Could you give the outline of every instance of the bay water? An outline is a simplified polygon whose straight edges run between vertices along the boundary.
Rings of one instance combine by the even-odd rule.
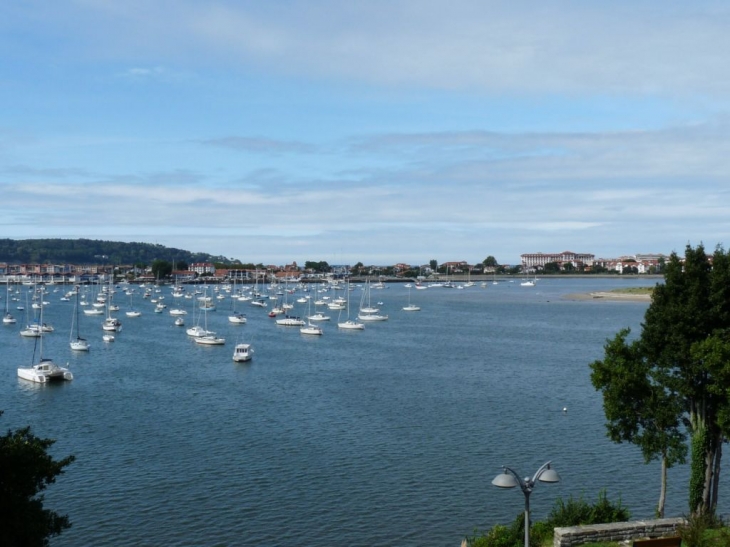
[[[62,291],[47,293],[43,319],[56,329],[44,338],[44,355],[70,367],[76,379],[59,385],[38,386],[16,378],[16,368],[30,365],[36,340],[20,337],[22,311],[17,325],[0,327],[2,362],[0,381],[0,424],[6,429],[30,425],[36,435],[57,439],[51,451],[57,457],[75,454],[76,460],[46,493],[46,506],[69,516],[74,525],[51,545],[219,546],[278,545],[457,546],[465,535],[513,520],[525,507],[520,490],[501,490],[490,484],[504,464],[529,477],[548,459],[563,479],[558,484],[538,484],[531,498],[533,518],[544,518],[558,497],[581,497],[593,503],[602,489],[629,508],[634,518],[652,518],[659,493],[659,464],[645,464],[637,447],[613,444],[606,438],[601,396],[591,387],[589,363],[602,357],[604,342],[625,326],[637,334],[648,303],[565,299],[568,294],[656,284],[656,278],[544,278],[534,287],[521,287],[518,281],[455,289],[410,290],[399,283],[371,292],[389,321],[367,324],[364,331],[338,331],[336,311],[321,337],[301,335],[298,328],[277,326],[264,309],[237,302],[249,321],[241,326],[227,322],[234,302],[228,297],[207,315],[208,327],[227,339],[226,346],[197,346],[167,312],[170,308],[188,306],[187,326],[192,326],[192,300],[173,299],[169,287],[161,289],[169,308],[159,315],[145,299],[134,302],[142,317],[125,318],[125,297],[117,295],[123,328],[113,343],[102,343],[101,316],[80,316],[81,334],[93,343],[90,353],[73,353],[68,346],[74,302],[60,302]],[[687,465],[670,469],[667,517],[686,513]],[[256,353],[249,363],[234,363],[231,358],[236,342],[252,342]],[[355,287],[348,295],[354,317],[363,287]],[[402,311],[410,299],[421,311]],[[727,502],[721,498],[720,513],[727,513]],[[307,315],[304,304],[293,313]]]

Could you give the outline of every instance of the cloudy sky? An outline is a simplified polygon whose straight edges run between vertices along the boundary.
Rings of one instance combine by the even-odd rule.
[[[480,261],[492,254],[502,264],[517,264],[521,253],[575,251],[610,257],[640,253],[682,251],[687,243],[730,246],[730,6],[729,2],[642,1],[586,2],[455,0],[208,0],[5,0],[0,8],[0,238],[52,237],[142,241],[268,264],[314,261],[375,264]]]

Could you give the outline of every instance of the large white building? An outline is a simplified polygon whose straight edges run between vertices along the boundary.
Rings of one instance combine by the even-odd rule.
[[[523,270],[527,270],[544,267],[547,263],[557,263],[561,264],[568,263],[572,263],[577,269],[580,265],[591,266],[595,257],[593,254],[583,253],[576,253],[569,251],[565,251],[560,253],[534,253],[521,255],[521,261]]]

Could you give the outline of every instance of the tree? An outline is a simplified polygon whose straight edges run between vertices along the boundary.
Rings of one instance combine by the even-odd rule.
[[[55,440],[38,438],[30,432],[30,426],[9,432],[0,438],[0,528],[3,539],[3,545],[36,547],[49,545],[49,537],[58,535],[71,526],[68,516],[58,514],[43,507],[43,496],[38,494],[55,482],[55,478],[64,472],[64,468],[74,461],[74,456],[69,456],[60,460],[54,460],[48,453],[48,449],[54,444]]]
[[[499,265],[497,261],[494,256],[490,255],[481,263],[485,266],[489,268],[495,268]]]
[[[438,261],[435,259],[431,259],[429,262],[429,266],[432,271],[437,271],[438,267]]]
[[[628,344],[626,340],[631,329],[624,329],[604,346],[605,354],[604,360],[590,364],[592,371],[591,380],[595,388],[603,393],[603,402],[608,437],[615,443],[628,442],[639,446],[646,463],[658,458],[661,462],[661,487],[656,513],[659,518],[663,518],[666,497],[667,469],[678,463],[684,463],[686,454],[685,436],[681,427],[681,408],[677,408],[678,401],[667,393],[662,386],[652,382],[646,360],[641,357],[638,340]]]
[[[151,268],[153,276],[157,279],[163,279],[170,276],[172,269],[172,265],[169,261],[163,260],[156,260],[152,262]]]
[[[633,404],[628,387],[622,391],[619,383],[621,369],[633,369],[629,382],[632,388],[645,389],[664,404],[686,428],[690,436],[691,462],[689,493],[689,508],[693,514],[713,513],[717,504],[722,441],[730,432],[724,417],[730,416],[730,395],[725,387],[730,376],[726,370],[725,352],[730,355],[726,333],[730,330],[730,256],[719,246],[710,261],[701,243],[697,248],[686,247],[684,261],[673,252],[666,264],[664,282],[655,286],[651,304],[645,314],[641,335],[636,345],[628,346],[625,337],[619,337],[606,347],[606,356],[601,365],[593,364],[594,372],[603,365],[613,369],[613,373],[599,380],[599,388],[604,392],[604,410],[607,405],[606,395],[616,391],[617,399],[629,406]],[[672,420],[665,416],[659,424],[669,435],[677,433]],[[627,418],[638,421],[640,415],[651,415],[653,407],[649,406]],[[639,437],[625,435],[625,440],[642,445]],[[622,355],[622,361],[616,364],[616,355]],[[610,424],[613,418],[606,412]],[[633,431],[642,427],[638,423]]]

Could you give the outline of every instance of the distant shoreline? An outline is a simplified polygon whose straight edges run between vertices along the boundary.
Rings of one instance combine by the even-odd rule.
[[[612,292],[598,291],[600,292],[582,293],[572,293],[566,295],[562,298],[570,300],[599,300],[608,301],[645,302],[651,302],[651,296],[648,294],[637,294],[616,292]]]

